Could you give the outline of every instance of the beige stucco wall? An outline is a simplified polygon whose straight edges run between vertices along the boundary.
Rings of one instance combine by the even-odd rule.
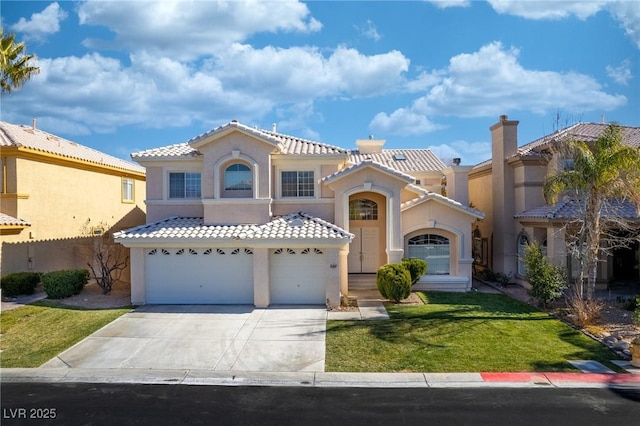
[[[1,274],[27,270],[46,271],[68,267],[83,267],[87,262],[81,258],[83,250],[74,250],[76,246],[80,247],[82,238],[92,231],[92,227],[100,226],[116,231],[145,223],[145,206],[146,190],[145,181],[124,171],[120,174],[103,173],[90,166],[89,170],[73,167],[71,162],[58,162],[44,157],[40,160],[32,158],[8,157],[5,163],[11,167],[7,180],[7,192],[1,199],[3,212],[27,221],[32,225],[17,234],[4,234],[0,236],[2,243]],[[134,181],[134,202],[122,202],[122,177],[131,177]],[[10,196],[17,193],[19,197]]]

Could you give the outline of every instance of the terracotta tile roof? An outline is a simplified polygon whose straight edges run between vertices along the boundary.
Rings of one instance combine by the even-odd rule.
[[[0,226],[20,226],[27,227],[32,225],[28,222],[24,220],[10,216],[6,214],[2,213],[0,213]]]
[[[266,224],[214,225],[204,224],[203,218],[197,217],[173,217],[157,222],[140,226],[114,234],[115,238],[120,241],[178,239],[189,240],[266,240],[301,239],[340,240],[349,240],[354,236],[339,227],[321,219],[300,212],[276,218]]]
[[[407,174],[370,159],[366,159],[336,172],[321,179],[324,183],[328,183],[361,169],[368,167],[376,168],[401,179],[407,181],[407,183],[415,183],[415,178]]]
[[[608,126],[608,124],[598,123],[578,123],[550,134],[519,147],[517,153],[511,157],[520,156],[535,156],[539,155],[540,150],[545,148],[551,143],[556,141],[577,140],[588,142],[595,141]],[[622,140],[624,144],[635,148],[640,149],[640,127],[620,126],[622,133]],[[491,164],[493,160],[489,159],[474,166],[474,169]]]
[[[351,151],[350,156],[350,162],[357,163],[369,159],[394,169],[407,173],[422,171],[441,171],[447,167],[438,156],[428,149],[384,149],[378,153],[363,154],[358,150]],[[403,156],[405,159],[401,160],[393,157]]]
[[[567,198],[558,202],[554,205],[544,205],[516,214],[513,218],[520,219],[553,219],[568,220],[578,218],[583,208],[583,203],[573,199]],[[604,217],[611,215],[615,215],[627,219],[640,219],[640,213],[636,207],[629,201],[613,201],[604,205],[602,213]]]
[[[48,133],[41,130],[35,129],[31,126],[10,124],[6,122],[0,121],[0,147],[23,147],[42,152],[54,154],[73,159],[77,159],[96,164],[139,173],[144,173],[145,169],[139,165],[117,158],[96,150]]]
[[[168,146],[146,150],[132,154],[132,158],[137,159],[167,157],[190,157],[199,155],[198,150],[194,146],[210,137],[224,132],[230,129],[235,128],[252,135],[272,143],[279,153],[286,155],[338,155],[347,157],[348,150],[320,142],[299,138],[275,132],[250,127],[236,121],[232,121],[195,137],[186,142]]]
[[[405,210],[420,204],[428,200],[437,200],[441,202],[449,205],[458,209],[466,212],[482,220],[485,216],[485,213],[470,207],[466,206],[459,202],[434,192],[424,190],[423,189],[424,193],[418,197],[405,202],[401,204],[401,211]]]

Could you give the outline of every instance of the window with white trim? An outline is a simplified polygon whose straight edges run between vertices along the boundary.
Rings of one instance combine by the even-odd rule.
[[[134,186],[134,180],[130,178],[122,178],[122,189],[121,194],[123,203],[132,203],[135,201]]]
[[[201,198],[201,173],[171,172],[169,175],[169,198]]]
[[[281,171],[281,197],[314,197],[315,193],[315,186],[314,171]]]
[[[426,275],[450,275],[450,241],[446,237],[434,234],[423,234],[408,239],[408,256],[411,258],[418,258],[424,260],[427,264],[427,270]]]

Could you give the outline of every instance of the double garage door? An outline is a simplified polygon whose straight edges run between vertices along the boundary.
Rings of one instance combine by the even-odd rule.
[[[200,249],[178,248],[146,249],[146,304],[254,304],[253,251],[248,248],[217,248]],[[315,248],[294,249],[282,248],[269,251],[269,275],[259,284],[270,285],[270,304],[326,304],[326,283],[327,267],[323,250]]]

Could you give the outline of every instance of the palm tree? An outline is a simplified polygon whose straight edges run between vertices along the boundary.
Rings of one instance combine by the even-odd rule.
[[[555,204],[559,195],[568,191],[573,191],[583,209],[577,220],[580,224],[580,234],[577,238],[581,271],[583,263],[586,262],[587,276],[587,299],[591,299],[595,290],[598,256],[601,249],[601,237],[607,228],[617,221],[621,222],[623,218],[617,217],[612,201],[628,201],[635,205],[637,211],[640,206],[640,150],[622,143],[622,131],[619,126],[612,124],[607,126],[599,138],[592,144],[574,140],[568,142],[567,150],[573,155],[574,167],[570,170],[560,171],[548,177],[544,186],[544,196],[547,202]],[[581,288],[583,276],[581,272],[578,283]]]
[[[34,55],[28,55],[24,53],[25,47],[25,42],[15,43],[15,34],[9,34],[5,35],[2,28],[0,26],[0,54],[1,76],[0,83],[2,95],[11,93],[12,89],[18,89],[34,75],[39,74],[40,68],[31,65],[31,61],[36,59]]]

